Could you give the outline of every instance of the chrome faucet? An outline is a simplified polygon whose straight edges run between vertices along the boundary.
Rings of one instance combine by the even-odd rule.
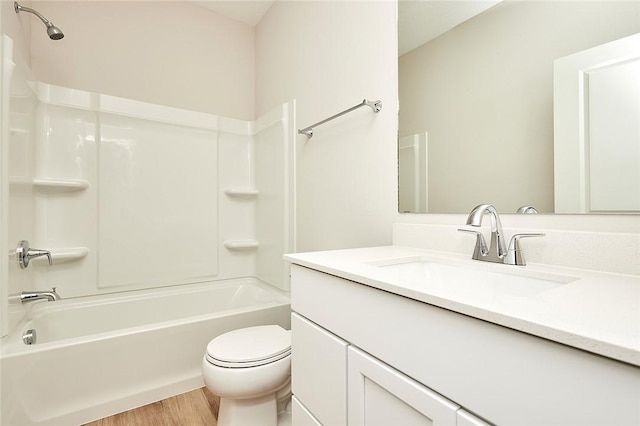
[[[534,206],[528,205],[524,205],[526,206],[522,206],[515,212],[518,214],[536,214],[539,212],[538,211]]]
[[[473,256],[473,260],[480,260],[492,262],[503,263],[507,252],[501,223],[498,213],[494,206],[487,204],[483,204],[475,207],[468,216],[466,224],[479,228],[482,224],[482,220],[485,214],[489,214],[491,223],[491,238],[489,247],[487,250],[485,238],[479,231],[460,229],[461,231],[475,233],[477,237],[476,249]]]
[[[486,241],[482,233],[478,231],[467,229],[457,229],[460,231],[476,234],[476,245],[471,259],[476,260],[524,266],[526,264],[519,243],[519,239],[527,237],[537,237],[544,236],[544,234],[538,233],[517,234],[513,236],[510,242],[508,251],[506,248],[502,225],[497,211],[494,206],[487,204],[482,204],[475,207],[468,216],[466,224],[475,227],[481,227],[484,214],[489,214],[491,222],[491,237],[489,249],[487,248]]]
[[[46,299],[49,301],[56,301],[61,299],[61,296],[56,292],[56,288],[54,286],[51,291],[24,291],[20,293],[20,301],[23,303],[31,301]]]

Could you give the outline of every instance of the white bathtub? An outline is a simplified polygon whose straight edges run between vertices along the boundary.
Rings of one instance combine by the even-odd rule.
[[[236,328],[264,324],[277,324],[290,329],[290,300],[288,295],[254,279],[248,278],[118,294],[48,302],[37,302],[12,333],[2,339],[0,370],[2,374],[1,407],[3,425],[67,425],[81,424],[203,386],[201,375],[201,361],[208,341],[220,334]],[[32,345],[24,345],[22,335],[29,329],[37,330],[37,342]]]

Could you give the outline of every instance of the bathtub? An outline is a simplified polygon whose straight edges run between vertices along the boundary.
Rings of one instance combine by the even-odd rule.
[[[263,324],[277,324],[290,329],[290,300],[287,294],[252,278],[247,278],[186,285],[159,289],[47,302],[35,302],[25,317],[9,335],[3,338],[0,357],[1,387],[1,425],[67,425],[81,424],[156,401],[203,386],[201,362],[207,343],[214,337],[232,329]],[[34,328],[38,334],[34,345],[23,344],[23,333]]]

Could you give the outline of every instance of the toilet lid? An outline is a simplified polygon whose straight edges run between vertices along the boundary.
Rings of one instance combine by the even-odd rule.
[[[239,329],[221,335],[213,339],[207,346],[207,359],[214,364],[227,367],[248,367],[266,364],[287,356],[291,350],[291,339],[290,332],[277,325],[266,325]]]

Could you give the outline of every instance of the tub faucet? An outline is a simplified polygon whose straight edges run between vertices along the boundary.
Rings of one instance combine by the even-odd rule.
[[[474,233],[477,237],[477,241],[475,250],[472,259],[500,263],[504,263],[504,259],[507,253],[501,222],[497,211],[494,206],[487,204],[482,204],[475,207],[469,214],[466,224],[475,227],[480,227],[482,224],[482,220],[485,214],[489,214],[491,223],[491,237],[489,249],[487,248],[484,236],[478,231],[463,229],[459,231]]]
[[[23,303],[31,301],[46,299],[49,301],[56,301],[61,299],[61,296],[56,292],[56,288],[54,286],[51,291],[25,291],[21,292],[20,297],[21,302]]]

